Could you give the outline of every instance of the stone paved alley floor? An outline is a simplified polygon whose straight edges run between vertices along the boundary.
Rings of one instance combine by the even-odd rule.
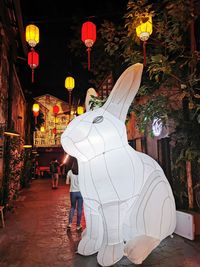
[[[60,185],[58,190],[51,190],[51,179],[32,180],[31,187],[26,189],[21,192],[19,197],[14,204],[14,208],[12,212],[6,212],[5,217],[6,228],[0,227],[0,267],[95,267],[99,266],[96,259],[96,255],[86,257],[76,254],[77,245],[81,237],[81,233],[76,232],[75,227],[71,234],[66,232],[66,226],[68,221],[69,201],[69,186],[65,185],[64,181],[60,180]],[[174,238],[168,238],[162,242],[140,266],[163,267],[200,267],[200,238],[196,238],[194,242],[175,235],[174,234]],[[138,266],[133,264],[125,257],[113,267]]]

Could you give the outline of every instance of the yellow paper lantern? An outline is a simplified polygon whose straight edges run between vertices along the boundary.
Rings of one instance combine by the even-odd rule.
[[[66,78],[65,81],[65,87],[68,91],[72,91],[73,90],[75,86],[75,82],[73,77],[70,76]]]
[[[39,108],[39,104],[35,103],[34,105],[33,103],[32,111],[35,112],[39,112],[40,106]]]
[[[54,123],[56,123],[56,125],[59,121],[60,120],[56,117],[54,117]]]
[[[40,132],[45,132],[45,127],[43,126],[40,127]]]
[[[140,23],[136,28],[136,33],[139,38],[143,41],[147,41],[149,38],[149,37],[152,33],[152,17],[151,15],[147,15],[147,16],[142,17],[140,21]]]
[[[146,44],[149,37],[152,33],[152,16],[150,15],[146,15],[141,17],[139,25],[136,28],[136,33],[139,38],[143,41],[143,46],[144,62],[144,66],[146,66]]]
[[[32,24],[31,24],[27,26],[26,27],[26,32],[25,34],[26,40],[31,47],[35,47],[39,42],[39,28],[36,26]]]
[[[80,115],[84,113],[84,107],[82,106],[78,106],[77,110],[77,114]]]

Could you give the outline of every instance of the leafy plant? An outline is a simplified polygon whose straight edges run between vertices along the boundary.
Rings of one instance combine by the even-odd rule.
[[[20,188],[20,182],[21,168],[23,163],[21,154],[22,140],[18,137],[6,137],[5,152],[5,159],[4,157],[5,163],[5,167],[3,183],[3,197],[2,201],[4,205],[11,206],[12,200],[16,198],[18,195]]]

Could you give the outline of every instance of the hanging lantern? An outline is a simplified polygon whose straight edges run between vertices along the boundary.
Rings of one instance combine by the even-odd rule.
[[[26,30],[25,34],[26,40],[31,47],[35,47],[39,42],[39,28],[36,26],[32,24],[31,24],[27,26],[26,25]]]
[[[75,86],[75,82],[73,77],[70,76],[66,78],[65,81],[65,87],[68,91],[72,91],[73,90]]]
[[[45,132],[45,127],[43,126],[40,127],[40,132]]]
[[[58,117],[55,116],[54,119],[54,123],[57,124],[58,124],[59,120]]]
[[[33,114],[35,118],[35,124],[37,124],[37,118],[39,114],[39,108],[40,110],[39,104],[35,103],[34,103],[32,108]]]
[[[152,16],[150,15],[144,15],[146,16],[142,16],[140,20],[140,24],[136,27],[136,33],[138,37],[139,37],[142,42],[143,40],[143,46],[144,62],[144,66],[146,66],[146,43],[152,33]]]
[[[80,115],[84,113],[84,107],[82,106],[78,106],[77,110],[77,114]]]
[[[91,48],[96,40],[96,25],[93,23],[89,21],[88,21],[84,23],[83,22],[81,33],[81,39],[85,44],[87,48],[88,56],[88,70],[90,70],[90,56]]]
[[[65,88],[68,90],[69,94],[69,111],[71,114],[71,93],[75,86],[75,82],[73,77],[70,76],[66,78],[65,81]]]
[[[59,111],[59,106],[55,105],[53,107],[53,113],[57,115]]]
[[[33,112],[39,112],[40,109],[39,104],[35,103],[34,102],[32,109]]]
[[[55,128],[53,128],[52,131],[55,136],[57,133],[57,129]]]
[[[34,82],[34,70],[39,64],[39,57],[38,53],[33,50],[35,49],[32,49],[31,52],[28,53],[28,64],[32,70],[32,82]]]

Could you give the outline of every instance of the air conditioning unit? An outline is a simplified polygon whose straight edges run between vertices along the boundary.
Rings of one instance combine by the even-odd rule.
[[[186,212],[180,211],[176,211],[176,218],[177,222],[176,223],[176,227],[174,233],[175,233],[180,236],[184,237],[188,239],[193,240],[195,239],[195,230],[194,215]]]

